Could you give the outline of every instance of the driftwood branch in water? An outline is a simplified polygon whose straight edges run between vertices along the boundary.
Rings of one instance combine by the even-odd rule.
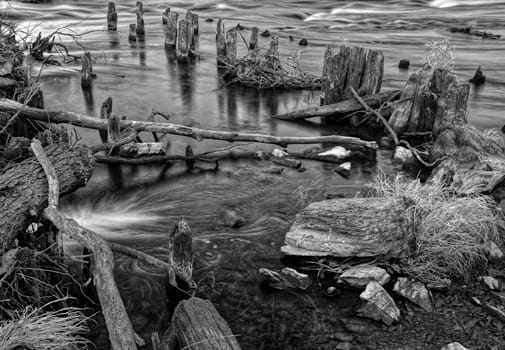
[[[114,279],[113,268],[114,270],[114,259],[112,251],[106,241],[99,235],[78,225],[74,220],[65,218],[57,209],[58,199],[58,179],[54,168],[38,140],[33,140],[31,146],[32,150],[45,172],[49,184],[52,188],[49,191],[49,205],[44,212],[44,216],[58,228],[62,232],[68,235],[93,252],[95,265],[93,272],[96,288],[109,334],[112,350],[136,350],[138,338],[134,331],[124,305],[120,296],[118,288]]]
[[[359,102],[354,99],[350,99],[335,103],[291,112],[274,116],[272,118],[283,120],[294,120],[318,117],[328,117],[328,119],[338,119],[347,115],[363,110],[363,106]],[[379,107],[384,103],[398,99],[401,93],[401,90],[394,90],[392,91],[384,92],[363,97],[363,101],[369,106],[373,108]]]
[[[334,135],[313,137],[279,137],[270,135],[242,133],[226,131],[217,131],[195,128],[169,123],[162,123],[127,120],[120,121],[121,130],[130,128],[136,131],[157,132],[171,134],[193,138],[200,141],[204,139],[212,139],[233,142],[239,141],[275,144],[283,146],[290,144],[307,144],[328,143],[348,145],[356,145],[374,149],[378,148],[376,142],[365,141],[358,138]],[[30,119],[55,123],[68,123],[76,126],[100,130],[107,130],[107,121],[75,112],[55,111],[26,107],[19,114],[20,118]],[[0,99],[0,111],[16,113],[23,105],[10,99]]]

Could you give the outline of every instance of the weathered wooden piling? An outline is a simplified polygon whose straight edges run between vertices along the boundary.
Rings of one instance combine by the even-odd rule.
[[[165,48],[172,48],[177,46],[177,36],[178,26],[177,26],[179,14],[175,12],[170,12],[167,17],[167,22],[164,28],[165,30]]]
[[[135,42],[136,40],[136,24],[130,24],[129,27],[129,33],[128,40],[131,42]]]
[[[165,25],[168,23],[168,19],[170,15],[171,11],[171,9],[170,8],[166,8],[163,14],[162,15],[162,24]]]
[[[248,47],[250,51],[254,51],[258,46],[258,40],[259,30],[257,27],[253,27],[251,30],[251,34],[249,42],[249,47]]]
[[[92,72],[93,74],[91,56],[89,52],[85,52],[85,53],[82,57],[81,81],[81,86],[83,89],[87,89],[91,87],[92,83]]]
[[[191,37],[192,27],[190,22],[185,19],[183,19],[178,22],[177,46],[176,50],[177,62],[187,62],[189,59],[189,54],[191,42]]]
[[[107,26],[108,30],[112,31],[116,31],[117,29],[117,13],[115,8],[115,4],[114,2],[110,2],[108,3],[107,20]]]
[[[197,50],[198,46],[199,32],[199,17],[198,15],[191,12],[191,10],[188,10],[186,15],[186,19],[190,24],[190,49],[193,54],[195,54]]]
[[[102,103],[100,114],[100,119],[109,120],[111,116],[112,110],[112,99],[113,98],[109,97]],[[107,143],[108,139],[108,131],[104,130],[99,130],[99,133],[102,143]]]
[[[107,129],[108,137],[108,141],[112,143],[117,143],[120,139],[120,119],[119,117],[112,114],[111,114],[108,120],[108,131]]]
[[[145,34],[144,22],[143,15],[143,3],[138,1],[137,3],[136,1],[136,13],[137,19],[136,28],[136,32],[137,36],[144,36]]]
[[[225,27],[224,22],[220,18],[217,23],[216,34],[216,39],[217,59],[218,65],[223,65],[226,61],[226,48]]]
[[[237,32],[235,28],[232,28],[226,32],[226,57],[225,62],[230,65],[235,65],[237,57]]]
[[[270,57],[274,58],[278,58],[279,54],[279,39],[278,35],[273,35],[271,39],[269,53]]]

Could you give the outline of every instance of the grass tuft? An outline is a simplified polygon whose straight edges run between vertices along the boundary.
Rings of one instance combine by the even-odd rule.
[[[502,238],[504,223],[503,216],[490,197],[480,195],[456,196],[439,183],[429,184],[423,184],[418,180],[410,180],[401,175],[389,180],[383,173],[375,176],[370,192],[373,196],[396,197],[406,197],[415,203],[410,209],[413,214],[416,236],[417,248],[414,256],[406,262],[404,269],[407,274],[426,283],[439,283],[448,278],[453,280],[468,281],[481,269],[487,265],[487,259],[482,247],[483,243],[489,241],[499,242]]]

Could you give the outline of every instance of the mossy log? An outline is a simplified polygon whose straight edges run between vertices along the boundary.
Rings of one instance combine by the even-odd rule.
[[[287,255],[302,256],[365,257],[372,257],[381,256],[391,258],[407,257],[411,254],[414,246],[414,224],[410,218],[408,209],[412,204],[401,198],[351,198],[330,200],[312,203],[298,214],[294,223],[285,237],[285,244],[280,250]]]
[[[0,201],[1,205],[0,226],[0,235],[2,251],[6,251],[13,246],[15,238],[19,233],[24,232],[29,225],[36,220],[46,205],[48,193],[48,184],[43,170],[35,158],[31,157],[11,166],[0,177]],[[55,169],[60,182],[60,195],[72,192],[86,184],[93,172],[93,163],[91,155],[87,148],[79,145],[74,147],[61,143],[48,146],[46,152]]]

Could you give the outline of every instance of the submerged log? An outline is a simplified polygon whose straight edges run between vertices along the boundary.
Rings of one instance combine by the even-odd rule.
[[[237,350],[242,349],[225,320],[219,314],[211,302],[197,298],[191,298],[181,302],[176,308],[172,318],[172,343],[170,349],[216,350]]]
[[[333,135],[328,136],[306,137],[280,137],[269,135],[240,133],[225,131],[217,131],[195,128],[169,123],[161,123],[125,120],[121,120],[120,125],[122,130],[129,128],[136,131],[158,132],[189,137],[199,140],[208,139],[213,139],[231,142],[244,141],[263,143],[276,144],[282,146],[290,144],[306,144],[329,143],[344,145],[359,146],[377,150],[377,146],[376,142],[364,141],[358,138]],[[19,111],[19,118],[43,121],[49,121],[52,123],[69,123],[76,126],[100,130],[107,130],[107,123],[106,121],[75,112],[53,111],[28,107],[21,108],[23,104],[7,99],[0,99],[0,111],[15,113]]]
[[[340,102],[353,97],[349,90],[352,86],[360,96],[370,95],[379,93],[381,88],[384,69],[384,57],[382,51],[362,48],[357,46],[350,47],[343,45],[337,55],[334,55],[332,50],[328,45],[324,57],[323,72],[322,76],[323,82],[323,87],[324,105]]]
[[[74,220],[65,218],[58,210],[58,202],[60,189],[57,172],[38,140],[33,140],[31,147],[47,179],[48,187],[48,205],[44,212],[45,218],[52,222],[58,230],[68,235],[93,252],[95,266],[93,270],[94,281],[109,334],[112,350],[137,349],[137,343],[144,345],[143,341],[135,334],[124,305],[121,299],[114,277],[114,260],[112,252],[105,240],[99,235],[78,225]]]
[[[170,12],[167,18],[167,22],[164,28],[165,28],[165,48],[173,48],[177,46],[177,30],[178,30],[177,26],[179,14],[175,12]]]
[[[405,257],[411,255],[414,239],[414,227],[407,210],[411,204],[403,199],[397,198],[352,198],[328,200],[311,204],[298,214],[294,223],[285,237],[285,245],[281,248],[282,252],[288,255],[303,256],[365,257],[381,256],[390,258]]]
[[[0,176],[0,201],[1,205],[0,226],[1,252],[6,251],[13,246],[17,234],[24,232],[31,223],[37,220],[37,216],[45,207],[47,201],[48,185],[43,170],[32,156],[18,163],[13,165]],[[46,151],[49,159],[53,165],[60,180],[60,195],[72,192],[86,184],[93,172],[92,158],[87,148],[82,146],[71,147],[62,143],[47,146]]]
[[[223,65],[226,61],[226,39],[225,35],[226,35],[224,22],[220,18],[217,23],[216,34],[216,41],[217,59],[218,65]]]
[[[108,30],[112,31],[116,31],[117,29],[117,14],[114,2],[110,2],[108,3],[107,20],[107,26]]]
[[[355,112],[363,110],[362,106],[356,99],[352,98],[344,101],[322,106],[314,107],[306,109],[273,116],[274,119],[289,120],[295,120],[319,117],[326,117],[338,119]],[[401,91],[399,90],[394,90],[392,91],[384,92],[363,97],[363,101],[372,108],[376,108],[387,102],[394,101],[400,97]]]

